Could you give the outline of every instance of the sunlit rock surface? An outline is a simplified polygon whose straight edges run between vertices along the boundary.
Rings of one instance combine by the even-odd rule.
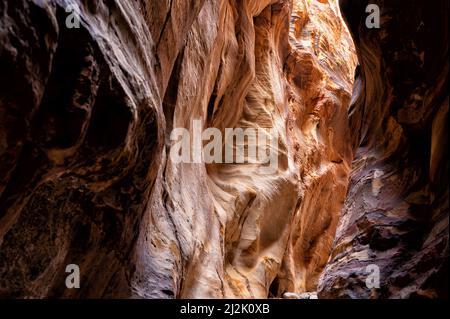
[[[285,290],[299,292],[315,288],[320,271],[328,257],[340,209],[345,196],[351,157],[346,112],[350,99],[356,56],[335,2],[283,1],[115,1],[111,2],[65,1],[15,1],[2,1],[1,102],[1,216],[0,294],[11,297],[246,297],[280,297]],[[194,119],[201,120],[202,128],[256,128],[273,129],[279,137],[277,170],[272,174],[260,174],[258,164],[176,164],[169,156],[173,142],[169,139],[172,128],[184,127],[192,132]],[[77,290],[64,289],[65,265],[78,264],[82,272],[81,288]],[[65,4],[76,4],[81,10],[81,29],[66,29]]]
[[[332,254],[319,283],[319,297],[337,298],[423,298],[448,297],[448,90],[448,27],[449,1],[436,1],[432,3],[424,1],[354,1],[341,1],[342,12],[348,22],[355,41],[361,66],[357,78],[349,118],[355,155],[349,190],[342,213]],[[368,30],[365,26],[365,8],[369,2],[378,4],[381,10],[381,28]],[[380,271],[380,289],[370,289],[366,288],[366,277],[373,272],[365,270],[368,265],[376,265]]]
[[[281,298],[285,296],[303,299],[327,297],[407,297],[413,294],[434,297],[445,292],[435,284],[447,273],[448,242],[447,133],[448,99],[444,91],[448,74],[448,35],[443,23],[447,8],[416,6],[407,25],[400,29],[400,9],[380,2],[383,12],[382,30],[364,30],[365,6],[352,1],[341,4],[354,38],[356,50],[336,0],[169,0],[165,1],[141,0],[4,0],[0,4],[0,297],[127,298]],[[169,138],[174,128],[186,128],[193,136],[197,122],[203,128],[256,128],[278,139],[277,146],[267,149],[277,153],[278,164],[274,172],[264,174],[265,163],[176,163],[170,155],[176,143]],[[382,269],[382,290],[372,292],[365,287],[364,266],[375,263]],[[80,289],[66,289],[66,265],[78,264],[81,272]],[[67,28],[67,5],[80,9],[81,28]],[[443,32],[440,43],[432,42],[431,32]],[[353,87],[358,52],[361,66]],[[244,149],[255,145],[247,138]]]

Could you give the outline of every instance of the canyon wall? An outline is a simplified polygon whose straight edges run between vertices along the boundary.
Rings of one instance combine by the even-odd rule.
[[[425,298],[448,297],[448,114],[448,27],[449,1],[355,1],[341,1],[342,12],[347,21],[356,45],[360,64],[349,114],[349,120],[355,154],[348,193],[340,219],[332,254],[320,281],[319,296],[323,298]],[[377,4],[381,10],[381,29],[367,29],[365,10],[369,2]],[[380,288],[366,289],[366,279],[375,265],[380,271]]]
[[[351,33],[342,19],[339,4],[334,0],[95,0],[7,0],[0,2],[0,297],[17,298],[280,298],[286,292],[319,291],[319,297],[409,297],[415,295],[432,297],[446,293],[438,283],[448,270],[448,258],[447,115],[448,33],[444,27],[448,7],[442,2],[442,11],[419,4],[411,9],[411,18],[404,24],[399,2],[378,3],[383,10],[382,29],[365,29],[365,4],[353,0],[340,3]],[[208,128],[224,137],[226,128],[254,129],[277,143],[262,143],[250,136],[233,146],[234,151],[258,148],[276,156],[276,170],[269,173],[263,160],[240,163],[204,163],[192,154],[190,163],[176,161],[178,143],[170,135],[176,128],[185,128],[191,137]],[[382,289],[371,291],[365,287],[365,266],[374,263],[381,269]],[[65,284],[68,264],[80,266],[80,289],[68,289]],[[435,32],[444,32],[442,44],[432,40]],[[73,9],[80,14],[79,29],[74,23]],[[228,146],[224,139],[221,150]]]
[[[4,297],[141,297],[145,298],[202,297],[279,297],[286,291],[298,292],[315,289],[320,272],[328,259],[340,209],[346,195],[351,156],[346,110],[350,101],[356,57],[349,34],[341,19],[337,2],[283,1],[176,0],[168,1],[11,1],[1,2],[1,100],[0,295]],[[276,153],[278,161],[275,173],[264,174],[264,163],[175,163],[170,155],[175,144],[169,137],[173,128],[185,128],[194,134],[195,119],[204,128],[257,128],[268,134],[278,134],[277,145],[266,146]],[[81,289],[65,289],[66,267],[69,263],[79,265],[81,273]],[[80,28],[68,28],[66,22],[75,23],[67,9],[79,8],[81,21]],[[244,148],[255,142],[246,138]]]

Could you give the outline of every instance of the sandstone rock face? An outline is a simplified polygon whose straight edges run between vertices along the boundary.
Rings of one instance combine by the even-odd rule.
[[[340,211],[347,192],[348,176],[351,168],[352,150],[349,142],[350,134],[348,129],[347,112],[352,88],[354,71],[357,63],[352,42],[345,26],[342,22],[337,3],[330,1],[321,2],[295,1],[291,21],[290,38],[291,52],[286,62],[286,73],[289,85],[287,89],[289,93],[288,137],[291,142],[291,151],[297,175],[297,207],[290,225],[290,235],[281,271],[274,283],[275,296],[287,291],[314,291],[321,271],[327,262],[335,232]]]
[[[355,153],[349,190],[340,219],[332,254],[319,283],[319,297],[398,298],[433,297],[448,297],[448,65],[448,21],[449,5],[447,1],[437,1],[432,4],[422,1],[411,1],[407,4],[401,1],[355,1],[341,1],[341,6],[354,38],[360,62],[360,71],[356,81],[349,119]],[[377,4],[381,9],[381,29],[365,29],[365,9],[369,2]],[[365,282],[368,265],[376,265],[380,271],[380,289],[367,289]]]
[[[0,295],[12,297],[255,297],[281,296],[283,292],[312,290],[328,257],[340,209],[345,197],[351,158],[346,110],[350,100],[356,56],[336,2],[278,1],[96,1],[14,1],[2,2],[1,101],[1,216]],[[273,129],[279,137],[277,149],[279,164],[274,174],[260,174],[260,164],[196,164],[174,163],[169,155],[174,142],[169,139],[172,128],[185,128],[193,132],[193,119],[200,120],[202,128],[252,128]],[[73,263],[80,266],[82,284],[79,290],[64,289],[65,265]],[[73,3],[80,9],[81,29],[67,29],[65,7]]]
[[[448,270],[448,193],[447,114],[448,34],[444,33],[442,44],[431,41],[433,32],[443,32],[448,8],[442,0],[442,11],[418,5],[405,26],[399,29],[399,4],[383,4],[383,30],[362,29],[366,7],[353,1],[340,3],[352,34],[341,17],[341,10],[336,0],[170,0],[164,1],[142,0],[7,0],[0,2],[0,297],[19,298],[260,298],[275,297],[316,298],[317,285],[320,297],[407,297],[415,295],[435,297],[446,293],[438,283]],[[205,163],[194,159],[189,163],[178,163],[173,156],[177,143],[170,138],[176,128],[184,128],[194,137],[197,129],[215,128],[224,135],[226,128],[257,129],[278,143],[265,145],[248,137],[233,147],[249,150],[256,145],[277,156],[276,170],[268,174],[260,161],[241,163]],[[371,291],[365,287],[365,265],[376,264],[381,268],[382,289]],[[65,284],[67,264],[78,264],[81,274],[80,289],[67,289]],[[72,8],[80,15],[80,28],[67,28]],[[353,79],[359,56],[359,76]]]

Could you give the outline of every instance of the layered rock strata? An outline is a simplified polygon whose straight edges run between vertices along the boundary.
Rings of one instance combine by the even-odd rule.
[[[318,297],[438,297],[448,293],[442,281],[448,269],[448,211],[447,164],[448,62],[447,4],[440,0],[434,7],[417,2],[404,22],[400,3],[376,1],[382,9],[382,29],[370,30],[364,27],[366,2],[325,0],[172,0],[162,1],[140,0],[8,0],[0,2],[0,229],[0,297],[17,298],[252,298],[317,296],[312,291],[319,289]],[[189,163],[175,161],[177,144],[171,133],[183,127],[195,143],[196,130],[216,129],[223,137],[228,128],[256,131],[277,143],[263,143],[250,137],[236,141],[231,150],[249,152],[255,147],[275,156],[275,170],[269,171],[261,160],[229,163],[199,161],[192,149]],[[365,267],[375,263],[381,270],[381,289],[367,290]],[[78,264],[81,274],[79,290],[66,288],[66,265]],[[219,148],[224,153],[229,146],[224,139]],[[435,32],[444,32],[437,44]],[[341,17],[341,7],[351,32]]]
[[[349,118],[353,146],[355,153],[349,190],[340,219],[333,250],[319,284],[319,297],[338,298],[425,298],[448,297],[448,172],[448,46],[449,42],[448,25],[449,3],[445,1],[437,1],[432,4],[425,1],[351,1],[341,1],[342,12],[351,30],[357,49],[360,64],[355,86]],[[367,29],[364,12],[369,2],[378,5],[381,12],[380,29]],[[367,289],[366,278],[373,272],[369,269],[379,269],[379,288]]]

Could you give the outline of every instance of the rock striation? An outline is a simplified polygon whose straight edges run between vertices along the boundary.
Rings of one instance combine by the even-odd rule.
[[[341,1],[342,11],[352,33],[360,60],[349,117],[353,148],[355,152],[348,194],[341,215],[332,253],[320,280],[319,298],[448,298],[448,215],[449,211],[448,182],[448,46],[449,42],[448,27],[449,4],[445,1],[436,1],[431,5],[423,1],[410,1],[407,6],[403,1],[350,1]],[[368,30],[365,26],[364,11],[369,2],[376,4],[381,8],[381,28]],[[366,267],[375,264],[380,270],[380,289],[367,289],[365,282],[367,275]]]
[[[306,0],[97,0],[7,0],[0,2],[0,298],[269,298],[340,298],[439,297],[448,295],[448,287],[442,283],[448,271],[448,122],[448,38],[447,27],[448,5],[442,0],[428,6],[417,0],[404,22],[399,2],[375,1],[382,9],[382,29],[364,28],[366,1]],[[267,175],[263,162],[225,163],[177,162],[172,155],[177,144],[171,133],[182,127],[194,137],[196,130],[214,129],[224,135],[227,128],[253,129],[275,139],[276,144],[262,145],[248,137],[232,147],[249,151],[255,144],[276,157],[276,170]],[[381,288],[369,290],[365,285],[366,267],[372,263],[381,269]],[[80,266],[80,289],[68,289],[65,284],[68,264]]]

